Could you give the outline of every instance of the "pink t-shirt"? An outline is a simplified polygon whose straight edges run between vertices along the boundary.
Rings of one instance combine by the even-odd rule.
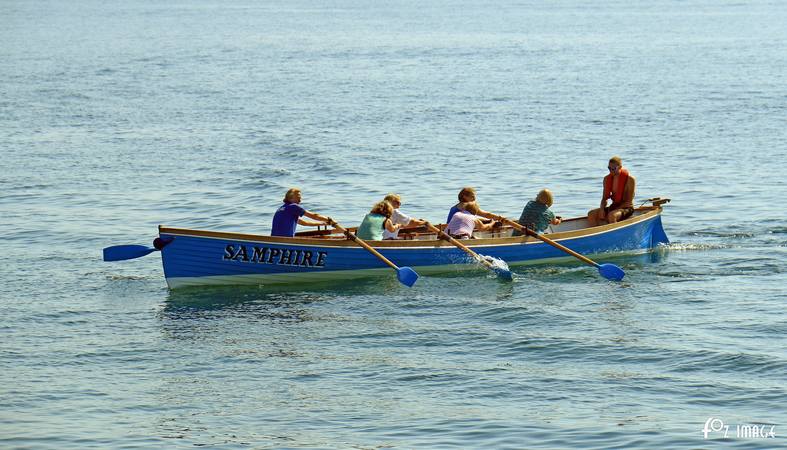
[[[471,236],[475,227],[476,216],[465,211],[459,210],[453,216],[447,227],[448,234],[455,235],[459,235],[466,234]]]

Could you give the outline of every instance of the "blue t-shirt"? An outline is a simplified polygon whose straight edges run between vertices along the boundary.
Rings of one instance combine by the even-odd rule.
[[[446,224],[450,223],[451,220],[453,216],[459,209],[455,204],[449,211],[448,218],[447,216]]]
[[[278,208],[273,218],[271,236],[294,237],[298,219],[305,214],[305,209],[296,203],[289,203],[285,202],[282,206]]]

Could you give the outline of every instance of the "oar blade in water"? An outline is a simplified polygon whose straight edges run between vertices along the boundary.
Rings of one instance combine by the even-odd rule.
[[[405,285],[409,287],[413,286],[417,280],[419,276],[414,270],[409,267],[400,267],[397,271],[397,277],[400,282]]]
[[[141,245],[119,245],[108,247],[103,249],[103,261],[117,261],[138,258],[146,255],[156,250],[157,249]]]
[[[501,279],[505,281],[513,281],[513,274],[509,269],[505,261],[489,256],[484,255],[482,257],[485,261],[489,263],[488,267]]]
[[[493,269],[496,275],[501,279],[505,281],[513,281],[513,276],[510,270],[499,268],[495,268]]]
[[[624,271],[619,267],[615,264],[605,263],[598,266],[599,273],[604,277],[609,280],[615,281],[619,281],[623,279],[625,275]]]

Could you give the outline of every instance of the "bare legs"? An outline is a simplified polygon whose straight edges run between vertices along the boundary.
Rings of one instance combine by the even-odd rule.
[[[589,226],[592,227],[598,226],[607,223],[611,224],[619,221],[623,215],[624,211],[620,209],[613,210],[606,214],[602,208],[597,208],[589,211],[587,216],[588,218]]]

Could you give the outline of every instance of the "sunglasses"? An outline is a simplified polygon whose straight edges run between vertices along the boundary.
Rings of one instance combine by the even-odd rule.
[[[619,167],[608,166],[609,171],[613,171],[613,172],[617,170]]]

